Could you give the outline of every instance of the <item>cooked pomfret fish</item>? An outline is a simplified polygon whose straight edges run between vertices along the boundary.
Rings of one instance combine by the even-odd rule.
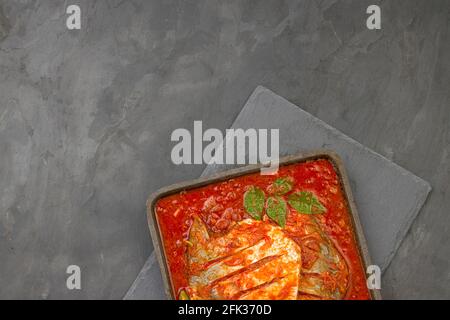
[[[301,254],[300,247],[284,233],[281,228],[266,222],[247,219],[240,221],[225,235],[218,237],[210,237],[205,225],[200,218],[195,218],[191,227],[189,237],[188,259],[190,271],[189,284],[192,299],[297,299],[299,278],[301,265]]]
[[[299,299],[343,299],[347,292],[349,281],[349,271],[348,266],[344,258],[332,241],[322,230],[317,220],[312,215],[300,215],[294,212],[290,216],[284,232],[300,246],[302,255],[302,265],[299,283]]]

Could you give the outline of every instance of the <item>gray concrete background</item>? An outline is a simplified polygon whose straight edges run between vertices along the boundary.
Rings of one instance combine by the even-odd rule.
[[[380,1],[287,1],[275,0],[253,1],[111,1],[73,1],[81,6],[83,23],[81,31],[68,31],[65,26],[65,6],[62,1],[0,0],[0,298],[122,298],[152,250],[145,218],[145,199],[150,192],[163,185],[199,176],[203,167],[176,167],[170,163],[170,132],[179,127],[191,128],[193,120],[202,119],[205,127],[226,128],[231,124],[252,91],[260,83],[367,146],[382,154],[431,183],[433,192],[384,276],[383,293],[385,298],[450,298],[450,214],[450,60],[450,2],[435,0],[382,1],[382,31],[370,31],[365,28],[366,7]],[[80,264],[83,274],[81,291],[67,291],[65,270],[68,264]]]

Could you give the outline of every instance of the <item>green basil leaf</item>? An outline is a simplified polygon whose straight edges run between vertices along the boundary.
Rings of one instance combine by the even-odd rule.
[[[179,294],[179,295],[178,299],[181,300],[190,300],[190,297],[186,290],[182,289]]]
[[[255,219],[257,220],[261,220],[264,207],[265,197],[264,193],[261,189],[257,187],[251,186],[251,188],[245,192],[244,197],[244,207],[247,212]]]
[[[280,178],[277,178],[268,188],[268,192],[271,194],[278,195],[282,195],[287,193],[292,190],[293,184],[292,178],[288,177],[284,177]]]
[[[288,203],[298,212],[304,214],[321,214],[326,212],[326,208],[324,207],[313,193],[308,191],[299,191],[301,192],[296,192],[288,196]]]
[[[287,205],[285,201],[282,197],[278,196],[274,196],[267,199],[266,208],[267,215],[279,225],[284,228],[286,223]]]

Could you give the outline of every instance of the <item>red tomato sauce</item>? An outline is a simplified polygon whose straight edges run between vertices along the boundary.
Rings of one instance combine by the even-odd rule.
[[[189,271],[187,263],[187,250],[190,227],[194,216],[199,215],[206,225],[211,236],[225,234],[236,222],[246,218],[251,218],[244,208],[243,197],[250,186],[256,186],[263,190],[268,190],[276,179],[282,177],[289,177],[293,184],[292,191],[299,190],[312,192],[326,209],[325,213],[311,215],[319,225],[323,233],[327,236],[344,259],[348,269],[348,279],[342,285],[346,287],[344,299],[370,299],[371,297],[366,285],[365,271],[359,251],[347,202],[338,176],[332,163],[324,158],[280,167],[276,175],[270,175],[250,174],[161,198],[156,205],[156,215],[164,248],[173,291],[175,296],[183,289],[188,287]],[[298,223],[292,210],[287,215],[286,226]],[[307,269],[313,258],[306,252],[302,255],[302,263]],[[295,228],[291,228],[287,235],[296,239]],[[323,280],[331,275],[324,273]],[[301,247],[302,243],[298,242]]]

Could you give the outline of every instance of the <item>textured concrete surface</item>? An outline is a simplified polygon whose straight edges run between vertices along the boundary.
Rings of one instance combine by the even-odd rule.
[[[164,288],[163,280],[158,262],[154,250],[150,256],[147,260],[133,283],[126,294],[123,300],[163,300],[167,299]]]
[[[152,250],[145,220],[145,199],[150,192],[163,185],[198,176],[203,167],[176,167],[169,162],[171,146],[169,136],[173,129],[192,126],[192,120],[201,119],[206,127],[225,128],[229,126],[254,88],[262,84],[372,149],[388,157],[431,183],[434,190],[384,276],[384,296],[390,298],[450,298],[449,228],[450,182],[450,63],[449,2],[445,0],[382,1],[382,31],[370,31],[365,28],[366,7],[379,1],[352,0],[306,1],[216,1],[212,0],[170,1],[74,1],[82,7],[82,30],[69,32],[65,27],[65,7],[62,1],[0,0],[0,298],[122,298]],[[79,264],[82,269],[82,291],[68,291],[65,285],[65,270],[68,264]]]

